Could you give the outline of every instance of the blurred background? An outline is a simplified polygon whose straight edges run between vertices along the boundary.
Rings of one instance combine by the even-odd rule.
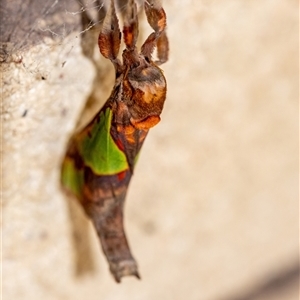
[[[100,57],[96,44],[105,10],[99,2],[87,1],[81,5],[75,1],[29,1],[2,1],[1,44],[2,100],[2,243],[3,299],[79,300],[83,299],[128,300],[140,299],[241,300],[299,300],[299,237],[298,172],[299,24],[298,1],[292,0],[166,1],[162,4],[167,14],[170,45],[170,60],[162,66],[168,83],[168,93],[161,121],[150,133],[144,145],[130,188],[125,207],[125,227],[133,254],[138,262],[142,279],[125,278],[117,285],[110,274],[94,230],[77,203],[62,193],[59,183],[60,166],[68,140],[75,127],[83,121],[82,110],[91,114],[104,103],[111,91],[114,81],[114,72],[111,63]],[[141,10],[140,17],[140,41],[144,40],[151,31]],[[122,11],[127,1],[120,1]]]

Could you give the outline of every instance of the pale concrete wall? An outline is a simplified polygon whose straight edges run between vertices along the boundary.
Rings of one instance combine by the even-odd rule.
[[[59,168],[68,138],[74,128],[81,110],[95,85],[93,81],[97,69],[90,60],[82,55],[78,32],[64,37],[59,43],[46,39],[42,44],[22,50],[22,63],[2,64],[2,85],[3,195],[2,227],[3,267],[3,300],[34,299],[52,300],[111,299],[175,299],[205,300],[234,299],[298,299],[297,277],[298,243],[298,43],[298,2],[290,0],[263,1],[185,1],[175,0],[163,2],[168,18],[168,31],[171,49],[169,62],[162,66],[168,81],[168,96],[161,123],[151,131],[143,149],[128,195],[125,215],[127,232],[133,252],[139,264],[142,281],[126,277],[119,286],[112,279],[92,228],[75,202],[70,202],[59,189]],[[108,61],[98,62],[98,89],[92,93],[104,101],[111,90],[113,74]],[[282,281],[271,281],[278,276]]]

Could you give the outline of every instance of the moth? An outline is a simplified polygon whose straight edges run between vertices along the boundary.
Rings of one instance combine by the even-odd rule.
[[[156,125],[159,121],[166,97],[167,84],[163,72],[158,66],[167,61],[169,48],[166,33],[166,15],[159,0],[144,1],[144,8],[148,22],[154,31],[148,37],[139,51],[136,46],[138,35],[138,20],[136,3],[132,0],[128,0],[124,19],[123,36],[125,47],[122,54],[122,63],[118,56],[121,40],[121,34],[115,8],[114,1],[112,0],[105,17],[98,41],[101,54],[112,62],[116,75],[114,87],[109,98],[101,109],[85,128],[71,137],[62,166],[61,179],[64,189],[76,196],[93,223],[99,237],[102,248],[108,262],[110,270],[116,281],[120,282],[122,277],[131,275],[140,278],[136,262],[131,253],[123,227],[123,210],[125,198],[139,153],[150,128]],[[152,54],[156,47],[158,61],[153,61]]]

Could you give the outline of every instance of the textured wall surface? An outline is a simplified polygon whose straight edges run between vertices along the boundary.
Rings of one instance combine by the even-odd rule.
[[[77,204],[62,193],[59,184],[60,163],[69,137],[87,100],[98,99],[104,103],[113,85],[113,71],[110,63],[100,58],[96,48],[94,54],[87,54],[80,42],[84,35],[78,32],[60,34],[58,40],[43,36],[41,43],[13,50],[12,62],[1,64],[2,102],[2,226],[3,300],[31,299],[60,300],[102,299],[109,300],[161,299],[220,300],[298,300],[298,99],[299,95],[298,52],[298,1],[290,0],[169,1],[165,0],[164,5],[168,18],[168,33],[170,40],[170,60],[163,67],[168,83],[168,96],[160,124],[151,131],[145,144],[128,194],[125,215],[126,229],[133,253],[139,264],[142,281],[125,277],[119,286],[113,281],[93,229]],[[61,13],[79,19],[79,12],[61,9]],[[142,28],[148,27],[144,18]]]

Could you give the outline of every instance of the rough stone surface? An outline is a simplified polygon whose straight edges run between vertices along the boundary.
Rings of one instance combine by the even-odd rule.
[[[81,111],[87,99],[100,97],[102,102],[107,98],[113,83],[113,71],[108,62],[101,60],[101,68],[95,80],[97,66],[82,55],[79,34],[67,35],[60,44],[45,38],[44,43],[23,51],[21,63],[15,56],[15,62],[2,65],[2,226],[3,300],[26,300],[138,299],[243,300],[294,300],[298,299],[297,275],[298,271],[298,95],[298,2],[294,0],[258,1],[182,1],[176,0],[163,2],[168,18],[168,31],[171,49],[169,62],[162,66],[168,81],[168,96],[160,124],[151,131],[143,148],[127,199],[125,215],[127,234],[134,254],[139,264],[142,281],[126,277],[119,286],[113,280],[109,272],[94,231],[77,204],[62,193],[59,184],[60,165],[68,139],[74,129]]]

